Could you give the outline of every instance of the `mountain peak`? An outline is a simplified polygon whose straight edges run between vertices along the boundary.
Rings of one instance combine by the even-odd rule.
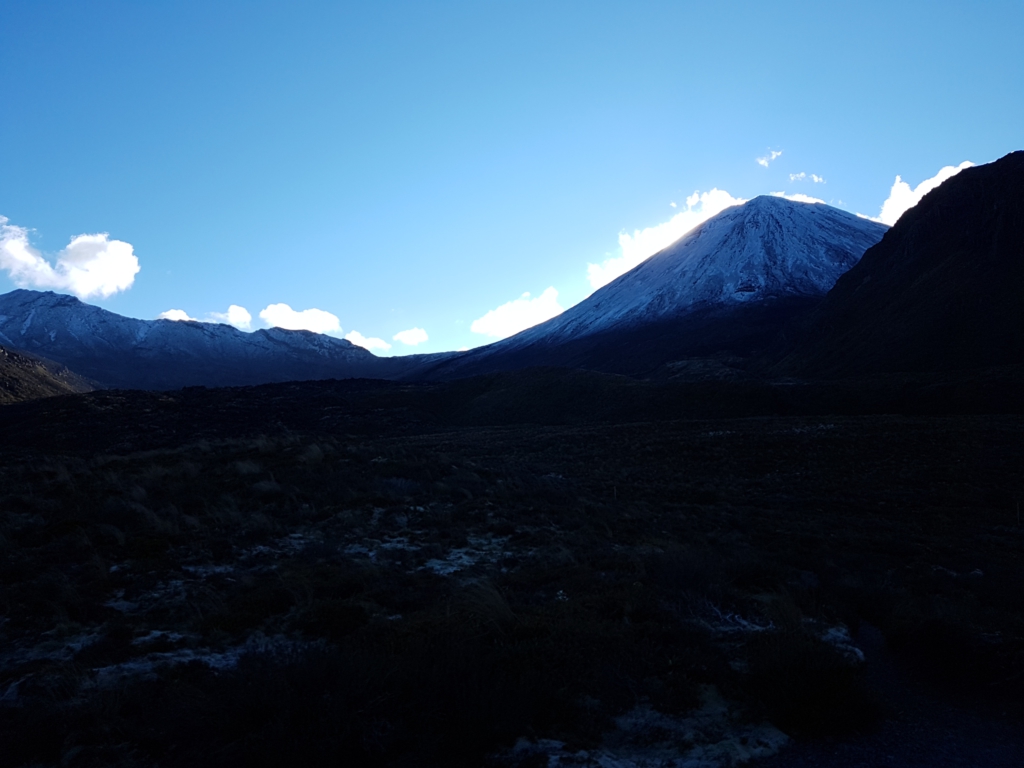
[[[573,365],[615,372],[634,373],[644,371],[651,361],[663,362],[688,355],[732,351],[747,354],[768,342],[786,321],[817,303],[835,283],[889,229],[885,226],[824,204],[810,204],[772,196],[762,196],[724,210],[558,316],[514,336],[441,363],[439,375],[463,375],[529,365]]]
[[[820,203],[810,203],[802,201],[793,200],[777,194],[757,195],[740,206],[748,211],[760,209],[784,208],[790,206],[802,206],[816,204]]]
[[[522,334],[534,337],[571,329],[577,336],[585,324],[590,332],[684,315],[702,309],[789,296],[823,296],[869,247],[879,241],[888,227],[823,204],[809,204],[772,196],[759,196],[744,204],[726,209],[561,315]]]

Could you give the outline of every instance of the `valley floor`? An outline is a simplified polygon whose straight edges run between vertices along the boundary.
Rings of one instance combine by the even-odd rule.
[[[319,385],[167,393],[96,393],[5,407],[0,417],[0,765],[567,765],[729,765],[756,758],[765,766],[915,765],[899,747],[947,738],[942,765],[1011,765],[1024,751],[1024,524],[1024,418],[1017,416],[808,416],[567,424],[456,425],[398,390]],[[982,755],[979,734],[997,747]]]

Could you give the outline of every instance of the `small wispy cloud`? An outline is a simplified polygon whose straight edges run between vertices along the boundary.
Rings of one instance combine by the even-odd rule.
[[[409,346],[415,346],[421,343],[428,341],[428,336],[425,330],[419,327],[415,327],[410,329],[401,331],[397,333],[393,336],[393,340]]]
[[[371,351],[377,349],[385,351],[390,349],[391,345],[382,339],[374,337],[366,337],[357,331],[353,330],[344,336],[345,339],[356,345]]]
[[[529,292],[488,312],[473,322],[471,326],[472,332],[500,339],[508,337],[560,314],[564,309],[558,304],[558,291],[553,286],[548,288],[539,296],[532,298]]]
[[[959,172],[974,165],[971,161],[965,161],[957,166],[946,166],[940,169],[936,175],[923,181],[912,189],[908,183],[902,180],[901,176],[897,175],[887,199],[883,202],[879,215],[875,217],[865,217],[891,226],[895,224],[906,211],[914,206],[929,192]]]
[[[287,303],[279,303],[269,305],[259,313],[259,317],[272,326],[290,330],[307,330],[318,333],[340,335],[342,331],[338,317],[331,313],[317,308],[312,308],[299,311],[292,309]]]
[[[768,155],[756,158],[757,164],[767,168],[771,163],[783,154],[783,151],[779,150],[779,151],[770,150]]]
[[[632,235],[624,232],[619,235],[620,256],[608,258],[600,264],[587,264],[588,280],[593,289],[600,288],[638,265],[708,219],[729,207],[746,202],[743,198],[734,197],[725,191],[715,188],[707,192],[701,193],[696,191],[686,199],[686,208],[682,209],[669,220],[658,225],[641,230],[635,230]]]
[[[800,193],[788,193],[780,191],[776,192],[770,192],[771,196],[779,197],[797,202],[817,204],[826,204],[824,200]]]
[[[808,174],[804,172],[792,173],[789,176],[791,182],[810,180],[814,183],[826,183],[824,178],[815,174]]]
[[[10,224],[6,217],[0,215],[0,269],[7,271],[12,281],[21,288],[37,288],[67,291],[83,299],[94,297],[106,298],[130,287],[141,268],[130,243],[109,239],[108,233],[84,234],[72,237],[67,247],[57,253],[53,265],[36,249],[29,244],[28,229]]]

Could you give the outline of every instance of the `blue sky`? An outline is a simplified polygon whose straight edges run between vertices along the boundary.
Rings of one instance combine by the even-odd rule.
[[[588,295],[604,262],[654,240],[633,233],[664,224],[686,209],[688,196],[717,189],[735,199],[773,192],[810,195],[851,211],[877,216],[898,174],[913,188],[947,166],[991,161],[1024,145],[1024,3],[1014,2],[519,2],[63,2],[6,0],[0,4],[0,76],[4,104],[0,127],[0,216],[6,217],[0,291],[20,286],[74,286],[92,302],[123,314],[151,319],[172,308],[201,319],[244,306],[255,329],[270,322],[308,324],[385,340],[391,354],[472,347],[492,340],[526,316],[570,306]],[[117,269],[137,258],[140,270],[99,287],[67,277],[101,250]]]

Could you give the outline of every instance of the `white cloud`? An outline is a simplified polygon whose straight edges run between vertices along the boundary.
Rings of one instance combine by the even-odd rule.
[[[0,269],[6,270],[14,284],[24,288],[38,288],[68,291],[83,299],[96,296],[106,298],[131,286],[141,267],[131,245],[122,241],[110,240],[108,234],[79,235],[72,238],[67,247],[56,255],[55,265],[51,265],[40,252],[29,244],[27,229],[9,224],[6,217],[0,215]]]
[[[252,317],[246,309],[237,305],[231,305],[226,313],[212,312],[202,319],[191,317],[182,309],[171,309],[159,314],[157,319],[163,319],[175,321],[185,321],[229,324],[241,330],[250,330]]]
[[[776,192],[770,192],[771,196],[780,197],[789,200],[799,202],[817,204],[825,204],[824,200],[800,193],[789,193],[778,191]]]
[[[760,165],[767,168],[770,164],[772,162],[784,153],[781,151],[770,151],[768,155],[756,158],[756,162]]]
[[[213,322],[222,323],[231,325],[240,330],[249,330],[251,327],[252,316],[245,308],[238,305],[230,305],[226,313],[221,313],[213,312],[209,313],[209,320]]]
[[[291,308],[287,303],[270,304],[259,313],[259,317],[272,326],[292,330],[307,330],[318,333],[340,335],[342,331],[338,317],[329,312],[314,308],[298,311]]]
[[[393,340],[397,341],[403,344],[411,346],[415,346],[421,343],[428,341],[428,336],[425,330],[421,328],[416,327],[406,330],[400,331],[393,336]]]
[[[904,212],[918,203],[924,195],[961,171],[974,165],[972,162],[966,161],[957,166],[945,166],[934,176],[921,182],[918,186],[913,189],[897,175],[888,198],[884,201],[879,214],[874,220],[891,226],[902,216]]]
[[[488,312],[482,317],[474,321],[471,326],[472,332],[498,338],[505,338],[554,317],[564,310],[557,302],[558,292],[553,286],[548,288],[539,296],[532,298],[529,292]]]
[[[174,321],[185,321],[198,322],[197,318],[190,317],[184,310],[178,309],[171,309],[161,313],[156,318]]]
[[[354,330],[345,335],[345,339],[356,345],[371,351],[375,349],[387,350],[391,348],[391,345],[382,339],[374,337],[366,337]]]
[[[622,256],[608,258],[600,264],[588,264],[588,279],[592,288],[597,289],[630,270],[724,209],[747,201],[742,198],[733,197],[728,192],[716,188],[704,193],[695,192],[686,199],[686,207],[666,222],[643,230],[635,230],[633,234],[622,233],[618,236]]]
[[[826,183],[823,177],[813,174],[808,174],[804,172],[794,173],[789,174],[790,181],[801,181],[809,179],[815,183]]]

